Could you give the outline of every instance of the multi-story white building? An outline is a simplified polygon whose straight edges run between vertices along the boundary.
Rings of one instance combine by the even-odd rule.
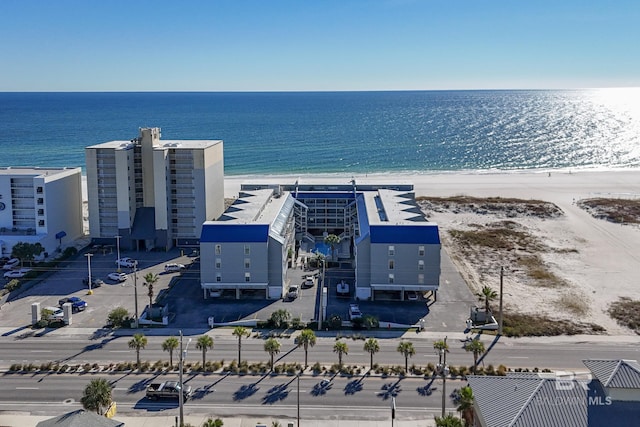
[[[90,237],[95,241],[113,243],[116,236],[121,236],[120,245],[125,248],[142,250],[156,248],[168,249],[175,246],[198,246],[203,222],[220,216],[224,209],[224,180],[223,140],[161,140],[160,128],[141,128],[138,137],[131,140],[107,142],[85,148],[89,212]]]
[[[243,291],[264,292],[265,298],[280,298],[287,288],[287,258],[294,254],[312,256],[319,251],[323,253],[347,275],[352,278],[351,296],[358,299],[375,299],[377,294],[394,295],[402,301],[408,292],[435,292],[439,289],[441,244],[437,224],[428,221],[415,202],[412,184],[358,184],[354,181],[349,185],[285,184],[244,184],[237,199],[217,221],[208,221],[203,226],[200,244],[201,266],[201,284],[205,298],[210,294],[234,290],[237,298],[242,297]],[[330,251],[323,239],[329,234],[338,235],[340,242]]]
[[[9,168],[0,168],[0,245],[3,256],[9,256],[15,243],[22,242],[34,244],[39,242],[47,252],[52,253],[65,241],[71,241],[83,236],[81,168],[31,168],[11,167]]]

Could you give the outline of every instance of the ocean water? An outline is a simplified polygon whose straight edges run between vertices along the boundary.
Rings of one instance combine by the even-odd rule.
[[[349,92],[181,93],[0,93],[0,166],[84,166],[84,147],[111,140],[128,140],[137,136],[139,127],[161,127],[163,139],[223,139],[225,144],[225,173],[229,175],[259,174],[370,173],[466,171],[587,168],[607,169],[640,167],[640,89],[598,89],[594,90]]]

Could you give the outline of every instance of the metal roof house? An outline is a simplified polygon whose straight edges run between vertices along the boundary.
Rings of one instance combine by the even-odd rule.
[[[297,181],[292,184],[243,184],[239,196],[218,220],[204,222],[200,239],[201,285],[206,299],[208,291],[235,290],[237,299],[247,290],[264,292],[265,299],[281,298],[287,286],[288,254],[311,256],[321,251],[341,268],[352,271],[355,285],[350,296],[360,299],[375,299],[376,292],[396,292],[401,300],[405,291],[435,291],[439,288],[440,265],[440,242],[438,226],[428,221],[415,203],[412,184],[361,184],[354,182],[342,185],[304,184]],[[339,235],[340,241],[329,253],[323,240],[329,234]]]
[[[467,379],[474,393],[474,403],[475,425],[483,427],[594,427],[638,425],[640,414],[640,366],[636,361],[624,360],[583,360],[589,371],[581,373],[571,372],[564,372],[540,374],[534,373],[509,373],[505,376],[469,376]]]

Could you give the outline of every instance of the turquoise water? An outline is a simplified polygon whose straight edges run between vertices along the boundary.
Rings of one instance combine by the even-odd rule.
[[[312,252],[316,253],[319,252],[326,256],[326,257],[330,256],[331,252],[331,247],[323,242],[316,242]]]
[[[162,139],[223,139],[225,143],[225,171],[227,175],[254,174],[374,173],[534,169],[541,168],[634,168],[640,166],[640,91],[636,89],[615,90],[351,92],[275,93],[0,93],[0,166],[84,166],[84,147],[111,140],[128,140],[137,136],[139,127],[153,126],[162,127]]]

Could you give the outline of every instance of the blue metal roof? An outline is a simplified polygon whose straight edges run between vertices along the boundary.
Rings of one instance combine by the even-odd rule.
[[[212,222],[203,224],[201,235],[200,242],[211,242],[215,243],[230,242],[267,242],[269,233],[269,224],[243,224],[221,223]]]
[[[440,244],[439,232],[437,224],[408,225],[404,224],[400,225],[370,225],[371,243],[387,243],[392,244],[394,243],[401,244],[405,243],[410,244]]]

